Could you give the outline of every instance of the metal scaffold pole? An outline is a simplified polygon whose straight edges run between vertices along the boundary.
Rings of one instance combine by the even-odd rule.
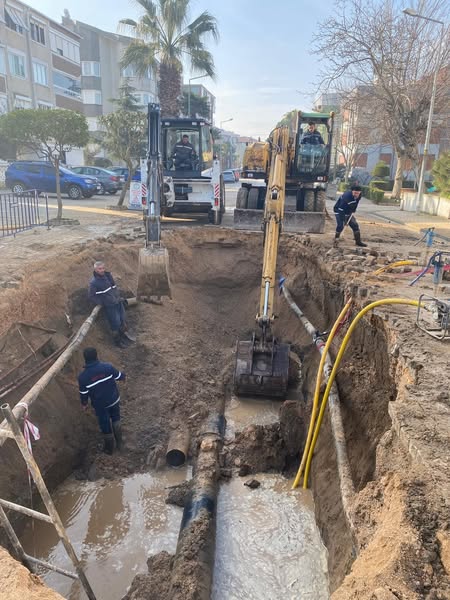
[[[1,505],[0,507],[0,520],[5,527],[12,543],[20,559],[27,567],[32,562],[43,565],[67,576],[78,579],[83,587],[89,600],[97,600],[83,570],[80,562],[69,539],[37,464],[20,429],[17,421],[9,404],[2,404],[1,410],[10,427],[10,431],[26,463],[28,469],[47,509],[48,515],[37,513],[2,500],[2,505],[20,512],[47,521],[51,520],[64,547],[76,570],[76,575],[28,556],[24,551],[7,518]]]

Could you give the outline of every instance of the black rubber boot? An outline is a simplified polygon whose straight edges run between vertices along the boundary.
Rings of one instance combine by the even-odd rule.
[[[104,444],[103,448],[103,452],[109,455],[112,455],[114,450],[114,435],[113,433],[109,433],[107,434],[103,434]]]
[[[333,244],[334,247],[337,247],[339,238],[340,238],[340,232],[335,232],[335,236]]]
[[[123,444],[121,425],[121,421],[117,421],[112,423],[113,432],[116,443],[116,447],[120,452],[121,448],[122,450]]]
[[[361,247],[367,247],[367,244],[363,243],[361,239],[361,235],[360,231],[354,231],[354,233],[355,245]]]
[[[112,333],[113,337],[114,343],[117,347],[121,348],[125,348],[128,346],[127,345],[124,341],[122,335],[120,331],[116,331]]]

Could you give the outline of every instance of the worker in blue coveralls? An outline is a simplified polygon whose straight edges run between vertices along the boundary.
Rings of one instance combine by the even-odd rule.
[[[119,451],[122,446],[122,436],[120,416],[120,396],[116,382],[125,380],[125,373],[118,370],[109,363],[99,361],[96,348],[88,347],[83,352],[85,363],[84,369],[78,377],[80,397],[83,410],[87,410],[90,400],[95,412],[104,441],[103,451],[108,454],[112,454],[114,449],[114,438]]]
[[[334,212],[336,221],[335,244],[339,238],[343,230],[345,225],[347,225],[353,230],[354,238],[356,246],[367,247],[367,245],[361,241],[361,235],[359,226],[354,215],[362,196],[362,191],[360,186],[353,186],[352,188],[341,195],[334,206]]]
[[[125,307],[127,303],[126,299],[122,298],[118,288],[111,273],[105,269],[105,264],[101,261],[94,262],[94,269],[93,276],[89,284],[89,299],[95,304],[103,306],[110,326],[115,344],[122,348],[126,347],[130,341],[134,341],[127,332],[128,329],[126,320]]]

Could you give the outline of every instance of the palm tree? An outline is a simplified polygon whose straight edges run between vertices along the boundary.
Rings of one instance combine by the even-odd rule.
[[[121,63],[121,67],[133,66],[137,76],[145,76],[149,69],[159,69],[159,93],[162,115],[167,116],[178,116],[180,112],[180,105],[183,64],[186,60],[193,71],[208,74],[211,78],[215,78],[215,69],[212,55],[206,48],[204,39],[211,35],[214,40],[218,40],[217,20],[206,10],[191,22],[189,22],[189,11],[191,0],[133,0],[145,11],[138,22],[130,19],[124,19],[120,23],[133,32],[135,39],[125,50]]]

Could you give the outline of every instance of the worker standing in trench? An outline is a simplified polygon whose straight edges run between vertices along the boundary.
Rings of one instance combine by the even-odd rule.
[[[89,299],[95,304],[103,306],[110,326],[115,344],[122,348],[126,347],[129,343],[135,341],[127,332],[128,328],[126,320],[125,305],[127,303],[126,299],[121,298],[119,290],[111,273],[105,269],[105,264],[101,261],[94,262],[94,269],[93,276],[89,284]]]
[[[122,436],[120,416],[120,396],[116,381],[125,381],[125,373],[119,371],[109,363],[102,362],[98,360],[97,350],[92,347],[84,349],[85,368],[78,378],[80,397],[83,410],[87,410],[90,400],[95,411],[99,426],[104,438],[103,452],[112,455],[114,448],[114,438],[119,451],[122,446]]]

